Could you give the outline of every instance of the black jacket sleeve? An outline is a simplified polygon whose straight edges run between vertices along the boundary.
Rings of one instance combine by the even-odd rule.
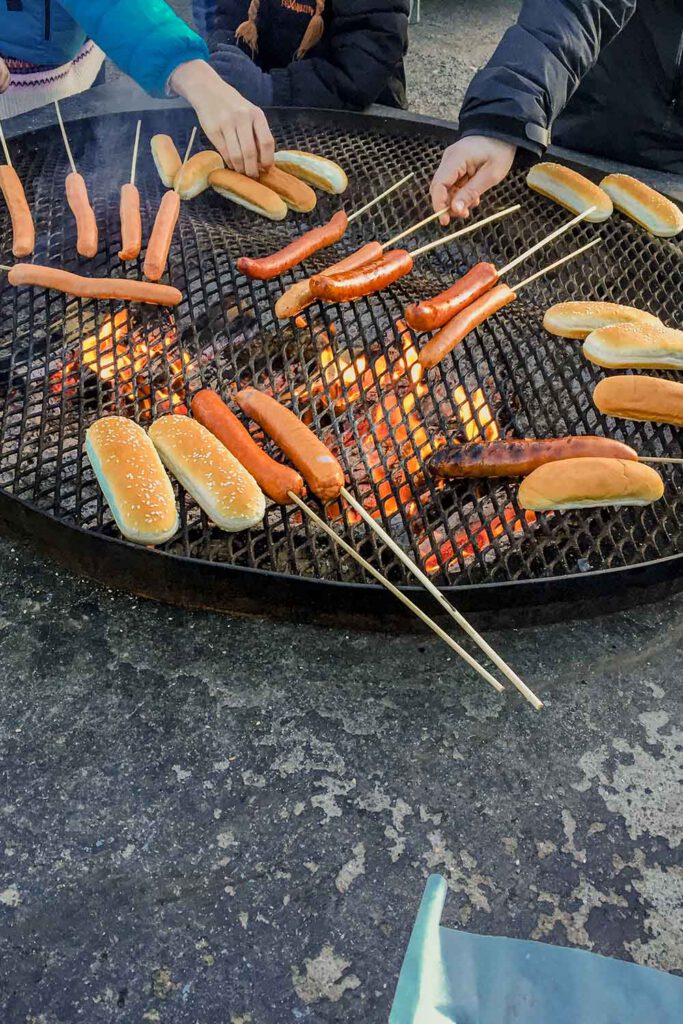
[[[271,71],[274,88],[275,105],[327,108],[363,109],[375,101],[385,88],[388,80],[405,53],[407,44],[409,0],[332,0],[332,20],[324,36],[325,58],[312,56]]]
[[[637,0],[525,0],[518,20],[505,34],[488,64],[474,76],[460,111],[459,124],[462,135],[484,135],[504,139],[540,154],[549,143],[552,126],[584,76],[596,62],[602,49],[618,35],[635,11]]]

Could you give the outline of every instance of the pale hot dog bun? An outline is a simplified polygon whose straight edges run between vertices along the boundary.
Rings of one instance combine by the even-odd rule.
[[[86,432],[85,449],[99,484],[119,530],[128,540],[145,545],[161,544],[174,536],[179,526],[173,488],[154,447],[144,430],[133,421],[124,417],[110,416],[97,420]]]
[[[543,162],[535,165],[529,170],[526,181],[531,189],[551,199],[575,213],[581,213],[593,206],[597,208],[585,219],[590,222],[601,222],[609,218],[613,211],[613,203],[608,194],[588,179],[570,168],[551,162]]]
[[[276,167],[329,193],[337,195],[343,193],[348,186],[348,179],[346,174],[338,164],[325,158],[307,152],[295,150],[283,150],[275,153],[274,160]]]
[[[164,464],[214,523],[225,531],[234,532],[250,528],[261,522],[265,513],[265,497],[253,478],[211,432],[197,421],[185,416],[169,414],[154,422],[149,430],[149,435]]]
[[[273,165],[266,171],[262,171],[258,182],[280,195],[290,209],[304,213],[312,211],[317,203],[317,196],[313,189],[303,181]]]
[[[624,369],[647,368],[679,370],[683,368],[683,331],[677,330],[661,325],[617,324],[593,331],[585,340],[583,346],[583,355],[597,365],[605,368]]]
[[[518,497],[521,508],[536,511],[578,509],[603,506],[645,505],[661,498],[664,492],[663,480],[656,471],[643,463],[620,459],[600,458],[577,458],[548,463],[538,468],[525,478],[519,488]]]
[[[168,188],[173,187],[174,179],[182,165],[182,160],[173,141],[170,136],[163,134],[157,134],[152,137],[150,145],[153,159],[162,182]]]
[[[599,382],[593,393],[593,401],[600,412],[611,417],[642,421],[651,421],[679,426],[683,426],[683,384],[668,380],[647,376],[619,375],[607,378]]]
[[[228,169],[214,171],[208,175],[209,184],[217,193],[235,203],[251,211],[276,221],[283,220],[287,215],[287,206],[283,199],[275,192],[249,177]]]
[[[622,323],[641,324],[647,326],[662,326],[660,320],[654,315],[631,306],[608,302],[597,302],[569,301],[553,305],[546,311],[543,322],[544,328],[550,333],[562,337],[584,339],[596,329]]]
[[[671,201],[639,180],[624,174],[614,173],[606,176],[601,182],[601,187],[612,199],[614,206],[652,234],[662,237],[672,237],[683,231],[683,212]]]
[[[188,200],[200,194],[208,188],[208,178],[211,173],[224,167],[223,158],[216,152],[208,150],[195,153],[177,173],[173,182],[173,187],[182,200]]]

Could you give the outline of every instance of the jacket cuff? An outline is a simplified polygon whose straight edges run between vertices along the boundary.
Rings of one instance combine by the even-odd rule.
[[[147,65],[146,69],[136,76],[138,83],[149,93],[154,96],[163,97],[168,95],[168,83],[175,69],[182,64],[194,60],[209,61],[209,52],[206,43],[198,36],[192,34],[179,45],[168,45],[168,53],[160,52],[154,55],[154,59]]]
[[[523,148],[538,156],[542,155],[545,150],[550,144],[550,131],[532,122],[527,123],[508,117],[499,115],[473,114],[464,114],[460,119],[459,124],[460,137],[464,137],[476,135],[500,139]]]

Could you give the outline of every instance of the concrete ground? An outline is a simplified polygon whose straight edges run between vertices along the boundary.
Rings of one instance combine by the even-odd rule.
[[[21,546],[2,538],[0,550],[0,1015],[1,1024],[140,1024],[280,1024],[297,1021],[384,1024],[424,881],[433,870],[446,876],[450,891],[443,923],[485,933],[524,937],[588,949],[668,970],[683,971],[682,769],[683,709],[679,667],[683,656],[683,598],[587,621],[491,632],[489,638],[547,703],[537,714],[512,691],[500,700],[428,636],[366,634],[186,612],[115,594],[56,569]],[[515,4],[450,4],[424,1],[422,27],[414,30],[409,72],[414,107],[443,116],[444,78],[452,72],[443,35],[449,24],[467,44],[469,62],[479,63]],[[454,62],[453,84],[461,91],[470,68]]]

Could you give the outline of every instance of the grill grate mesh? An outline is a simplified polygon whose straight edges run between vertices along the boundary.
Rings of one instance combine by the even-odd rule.
[[[303,273],[298,269],[273,282],[250,282],[236,275],[233,263],[239,254],[262,254],[279,248],[287,237],[331,216],[340,201],[322,194],[314,214],[275,224],[255,217],[210,193],[184,204],[169,263],[169,278],[185,295],[182,304],[172,312],[82,302],[39,290],[0,289],[0,487],[58,520],[109,536],[118,535],[83,451],[85,429],[100,415],[117,412],[147,423],[177,402],[181,408],[201,386],[216,387],[226,399],[238,387],[254,384],[287,399],[341,458],[353,491],[440,584],[502,583],[634,565],[680,552],[683,515],[680,469],[665,467],[666,497],[654,507],[545,515],[528,522],[517,504],[514,482],[471,481],[440,490],[423,474],[428,445],[446,437],[487,436],[492,420],[501,436],[557,436],[567,433],[609,433],[648,455],[681,455],[678,433],[671,427],[608,421],[593,408],[590,395],[601,373],[581,358],[580,343],[551,337],[540,327],[544,308],[558,299],[604,299],[640,305],[673,324],[681,313],[682,243],[653,239],[619,215],[597,228],[605,241],[578,262],[531,286],[520,299],[475,332],[419,386],[411,373],[414,340],[399,322],[405,303],[437,291],[480,258],[501,266],[569,216],[526,188],[520,171],[481,203],[481,216],[520,200],[523,211],[420,260],[411,276],[382,294],[345,306],[308,309],[304,330],[277,323],[272,306],[283,288]],[[351,212],[412,167],[416,181],[357,221],[334,253],[349,252],[373,237],[383,241],[428,214],[428,181],[444,143],[438,129],[341,115],[300,114],[274,123],[279,146],[314,150],[339,160],[351,178],[344,205]],[[165,551],[228,565],[363,583],[358,567],[294,510],[270,506],[264,528],[229,537],[209,525],[202,513],[180,491],[181,531]],[[118,188],[125,175],[134,129],[133,118],[109,117],[69,126],[76,161],[88,182],[100,230],[100,252],[82,271],[94,275],[122,275],[119,259]],[[38,232],[36,260],[78,270],[74,225],[62,192],[67,163],[58,129],[47,129],[12,144],[15,164],[26,185]],[[148,140],[155,131],[170,131],[182,151],[191,130],[188,114],[146,113],[138,176],[146,238],[162,191],[149,154]],[[325,511],[335,528],[396,583],[407,583],[404,567],[348,511],[333,503]],[[567,236],[513,272],[512,284],[570,248]],[[8,217],[0,213],[0,244],[6,257],[12,247]],[[579,225],[570,234],[572,248],[592,238],[596,227]],[[408,249],[439,235],[432,224],[406,242]],[[326,266],[332,258],[322,253],[307,262],[307,272]],[[355,382],[348,367],[365,360]],[[141,276],[141,266],[130,265],[130,276]]]

